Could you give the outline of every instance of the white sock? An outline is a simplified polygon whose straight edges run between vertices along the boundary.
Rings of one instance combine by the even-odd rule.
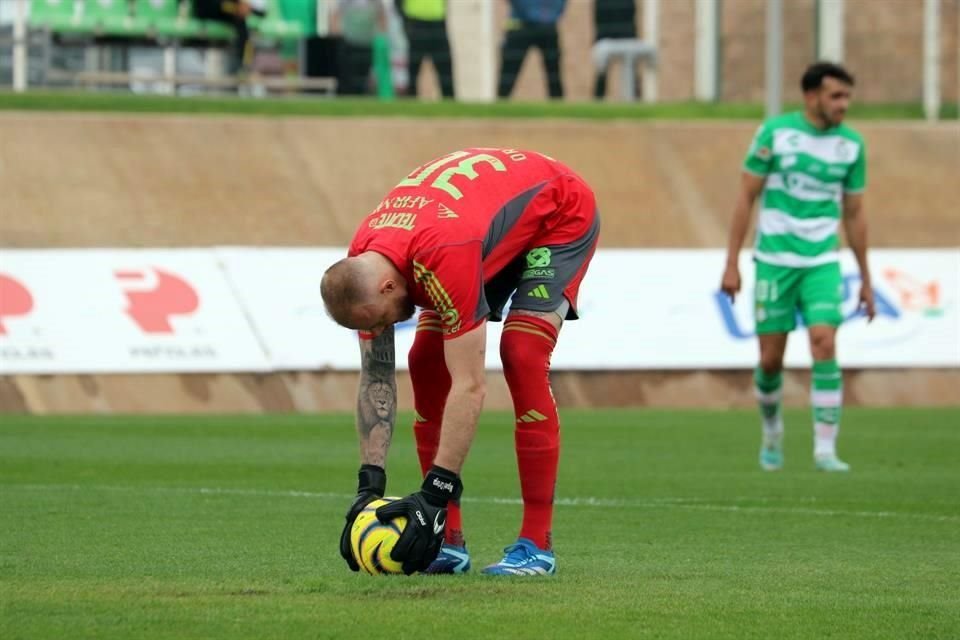
[[[836,442],[839,430],[839,413],[842,402],[842,390],[819,391],[815,390],[811,393],[811,398],[814,409],[814,458],[836,457]]]
[[[784,430],[781,410],[782,388],[773,392],[764,393],[757,390],[756,396],[761,410],[763,446],[767,448],[781,447]]]

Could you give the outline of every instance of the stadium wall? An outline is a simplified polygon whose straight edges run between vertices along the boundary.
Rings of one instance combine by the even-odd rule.
[[[47,414],[115,414],[252,413],[354,411],[356,404],[356,372],[293,372],[272,374],[199,374],[0,376],[0,412]],[[558,372],[553,374],[554,394],[560,407],[630,407],[743,408],[755,406],[749,371],[645,371],[641,372]],[[845,370],[845,403],[849,406],[893,407],[898,406],[957,406],[960,374],[957,370]],[[809,405],[809,376],[804,372],[788,371],[784,380],[785,406],[802,407]],[[501,373],[493,371],[488,377],[487,408],[505,410],[513,408]],[[398,373],[399,408],[409,410],[412,406],[412,393],[407,373]]]
[[[872,103],[920,102],[922,97],[923,32],[924,3],[919,0],[846,0],[844,7],[844,62],[858,78],[857,99]],[[720,100],[736,102],[761,102],[764,98],[764,61],[766,0],[722,0],[719,29]],[[659,34],[659,99],[673,101],[694,99],[695,0],[665,0],[660,3]],[[571,0],[560,23],[561,61],[566,98],[581,101],[592,97],[594,72],[590,61],[594,35],[592,1]],[[806,65],[816,57],[817,29],[817,0],[792,0],[784,3],[784,74],[787,99],[798,97],[799,79]],[[960,3],[956,0],[940,0],[940,92],[945,103],[958,101],[958,78]],[[540,100],[546,96],[546,84],[539,53],[531,53],[523,65],[512,97],[518,100]],[[455,62],[460,61],[465,72],[471,63],[473,37],[463,31],[473,27],[469,21],[453,21],[451,37]],[[420,95],[428,99],[437,97],[437,82],[431,70],[420,75]],[[508,2],[497,2],[495,23],[500,29],[506,22]],[[619,72],[610,73],[609,97],[620,100]],[[643,34],[643,11],[637,10],[637,34]]]
[[[535,148],[563,159],[582,172],[598,192],[604,217],[604,247],[721,247],[738,177],[740,159],[756,123],[625,123],[331,119],[17,114],[0,115],[0,194],[0,247],[184,247],[226,244],[343,245],[350,239],[356,219],[413,166],[453,148],[471,145]],[[0,410],[45,413],[98,412],[237,412],[351,410],[354,404],[355,372],[247,374],[0,376]],[[960,200],[960,132],[955,125],[870,124],[859,127],[868,141],[871,180],[868,201],[873,247],[917,247],[960,246],[955,204]],[[558,402],[565,406],[665,406],[725,407],[753,405],[748,371],[558,372],[554,377]],[[876,406],[957,404],[960,372],[953,368],[848,371],[846,393],[849,403]],[[807,374],[791,370],[785,386],[787,404],[807,404]],[[500,374],[491,372],[488,407],[507,409],[511,404]],[[409,381],[400,374],[401,404],[409,408]]]

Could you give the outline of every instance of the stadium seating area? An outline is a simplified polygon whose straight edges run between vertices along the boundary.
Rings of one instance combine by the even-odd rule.
[[[233,36],[231,29],[218,22],[196,19],[190,16],[189,3],[185,0],[34,0],[30,17],[30,25],[44,28],[57,35],[77,35],[92,38],[112,37],[144,40],[164,44],[171,42],[200,40],[214,43],[229,41]],[[290,20],[285,17],[289,11],[293,16],[297,6],[292,1],[268,0],[267,15],[263,18],[251,18],[250,23],[257,35],[266,40],[283,42],[303,38],[309,27],[301,20]]]
[[[156,47],[165,51],[167,61],[164,70],[165,82],[232,86],[239,82],[224,77],[188,78],[178,76],[176,65],[177,51],[181,49],[200,49],[207,53],[230,47],[235,37],[233,26],[218,21],[197,19],[191,9],[191,0],[33,0],[28,23],[33,32],[41,35],[44,48],[44,79],[63,80],[76,84],[117,85],[128,84],[132,79],[130,73],[112,73],[101,68],[96,57],[80,73],[68,73],[50,69],[51,51],[54,45],[88,48],[110,46]],[[314,4],[303,0],[264,0],[265,16],[249,16],[247,23],[256,46],[283,50],[297,57],[302,56],[303,40],[315,31]],[[331,90],[335,85],[330,81],[314,83],[315,88]],[[298,84],[287,78],[285,85]]]

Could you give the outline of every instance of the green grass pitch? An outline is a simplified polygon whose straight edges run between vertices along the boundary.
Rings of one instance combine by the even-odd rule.
[[[768,475],[755,463],[760,429],[753,411],[564,411],[562,459],[554,533],[559,575],[533,580],[470,576],[372,577],[350,573],[336,551],[342,517],[355,488],[356,444],[350,415],[234,417],[3,417],[0,421],[0,639],[29,638],[532,638],[960,638],[960,410],[847,410],[844,414],[840,452],[855,467],[851,475],[821,475],[812,470],[810,421],[805,411],[787,412],[786,469]],[[476,566],[492,562],[516,535],[520,511],[509,415],[485,414],[464,473],[466,535]],[[388,493],[403,495],[418,486],[409,415],[398,426],[390,461]]]

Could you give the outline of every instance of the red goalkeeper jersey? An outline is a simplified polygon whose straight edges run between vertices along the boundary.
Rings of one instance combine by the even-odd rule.
[[[577,288],[586,268],[581,249],[578,261],[565,266],[562,261],[564,247],[583,247],[585,237],[590,244],[586,263],[592,253],[598,229],[593,193],[585,182],[564,164],[536,152],[507,149],[471,148],[453,152],[419,167],[399,183],[361,223],[348,250],[351,257],[371,250],[386,256],[406,278],[416,306],[439,312],[446,337],[456,337],[478,326],[491,312],[484,287],[508,267],[516,267],[531,278],[544,277],[562,283],[562,294],[575,310]],[[531,251],[540,247],[554,247],[543,252]],[[539,301],[550,295],[544,288]]]

